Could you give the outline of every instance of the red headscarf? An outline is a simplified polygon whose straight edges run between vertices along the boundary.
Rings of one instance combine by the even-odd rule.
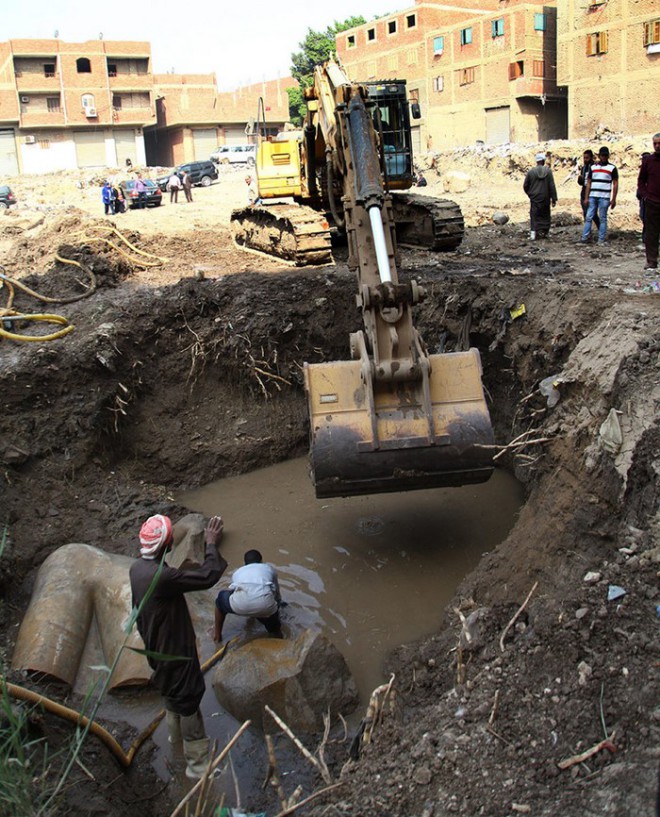
[[[147,559],[155,559],[162,547],[171,541],[172,533],[172,523],[169,517],[158,514],[151,517],[142,525],[139,536],[141,557]]]

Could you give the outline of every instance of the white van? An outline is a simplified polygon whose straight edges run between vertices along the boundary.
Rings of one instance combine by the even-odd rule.
[[[218,164],[224,164],[243,163],[249,166],[254,166],[256,157],[256,145],[242,144],[240,145],[220,145],[211,155],[211,160]]]

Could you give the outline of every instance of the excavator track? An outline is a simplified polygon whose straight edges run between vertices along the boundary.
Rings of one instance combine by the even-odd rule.
[[[392,195],[393,203],[393,211],[398,244],[419,247],[435,251],[456,249],[462,242],[465,230],[463,216],[459,205],[449,200],[401,193],[396,193]]]
[[[234,239],[238,245],[291,261],[298,266],[325,264],[332,261],[330,229],[326,216],[311,208],[295,204],[270,204],[266,206],[253,206],[235,210],[231,214],[231,227]]]

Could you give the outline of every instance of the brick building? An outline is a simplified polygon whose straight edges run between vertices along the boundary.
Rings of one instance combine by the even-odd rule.
[[[218,93],[215,75],[166,75],[154,75],[154,92],[156,101],[157,123],[145,131],[147,160],[150,165],[172,165],[195,159],[207,159],[220,144],[239,144],[248,142],[256,119],[259,98],[263,98],[267,124],[272,132],[280,131],[288,119],[288,96],[285,89],[297,83],[291,77],[266,81],[241,88],[235,91]]]
[[[415,152],[483,141],[494,143],[513,141],[535,141],[566,136],[566,111],[565,92],[556,85],[556,11],[552,4],[530,4],[513,0],[461,0],[456,6],[429,0],[419,0],[416,5],[339,34],[336,39],[337,51],[349,75],[356,79],[406,78],[410,99],[420,103],[423,118],[413,123],[413,148]]]
[[[0,43],[0,177],[24,173],[35,173],[89,167],[124,167],[128,159],[133,165],[156,164],[168,165],[208,157],[219,144],[247,141],[246,132],[256,119],[258,98],[263,97],[269,128],[277,132],[288,119],[288,97],[285,89],[297,83],[291,78],[272,80],[226,93],[218,93],[215,75],[153,75],[150,43],[95,40],[77,44],[53,40],[12,40]]]
[[[660,6],[657,0],[599,0],[578,3],[573,0],[558,0],[558,82],[569,89],[568,120],[569,138],[592,137],[599,125],[633,134],[654,133],[660,130]]]
[[[153,103],[150,44],[145,42],[117,42],[98,40],[75,44],[54,40],[12,40],[0,44],[0,173],[6,175],[83,167],[116,165],[128,158],[135,163],[144,163],[143,127],[156,123]]]

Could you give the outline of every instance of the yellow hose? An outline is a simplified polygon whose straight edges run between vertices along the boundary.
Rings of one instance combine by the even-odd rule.
[[[74,325],[62,316],[47,313],[31,314],[20,313],[13,309],[13,304],[16,288],[33,297],[45,303],[55,303],[66,304],[76,302],[91,295],[96,289],[97,285],[96,278],[92,270],[79,262],[72,259],[65,259],[56,253],[55,257],[60,263],[75,265],[88,274],[91,282],[83,294],[64,299],[45,296],[33,290],[18,280],[0,273],[0,286],[4,283],[9,291],[9,295],[5,307],[0,308],[0,319],[4,318],[14,320],[37,321],[59,324],[65,326],[61,330],[45,335],[26,335],[12,332],[4,328],[4,322],[0,320],[0,337],[19,342],[43,342],[58,339],[74,330]]]
[[[84,728],[89,724],[89,731],[98,737],[110,750],[125,769],[129,767],[142,744],[152,735],[165,715],[167,710],[162,709],[151,722],[135,739],[126,752],[112,735],[103,727],[95,721],[91,720],[84,715],[36,692],[14,684],[8,683],[0,676],[0,685],[4,686],[13,698],[26,701],[40,705],[49,712]],[[201,666],[203,674],[224,655],[228,647],[237,638],[233,638],[225,644]]]

